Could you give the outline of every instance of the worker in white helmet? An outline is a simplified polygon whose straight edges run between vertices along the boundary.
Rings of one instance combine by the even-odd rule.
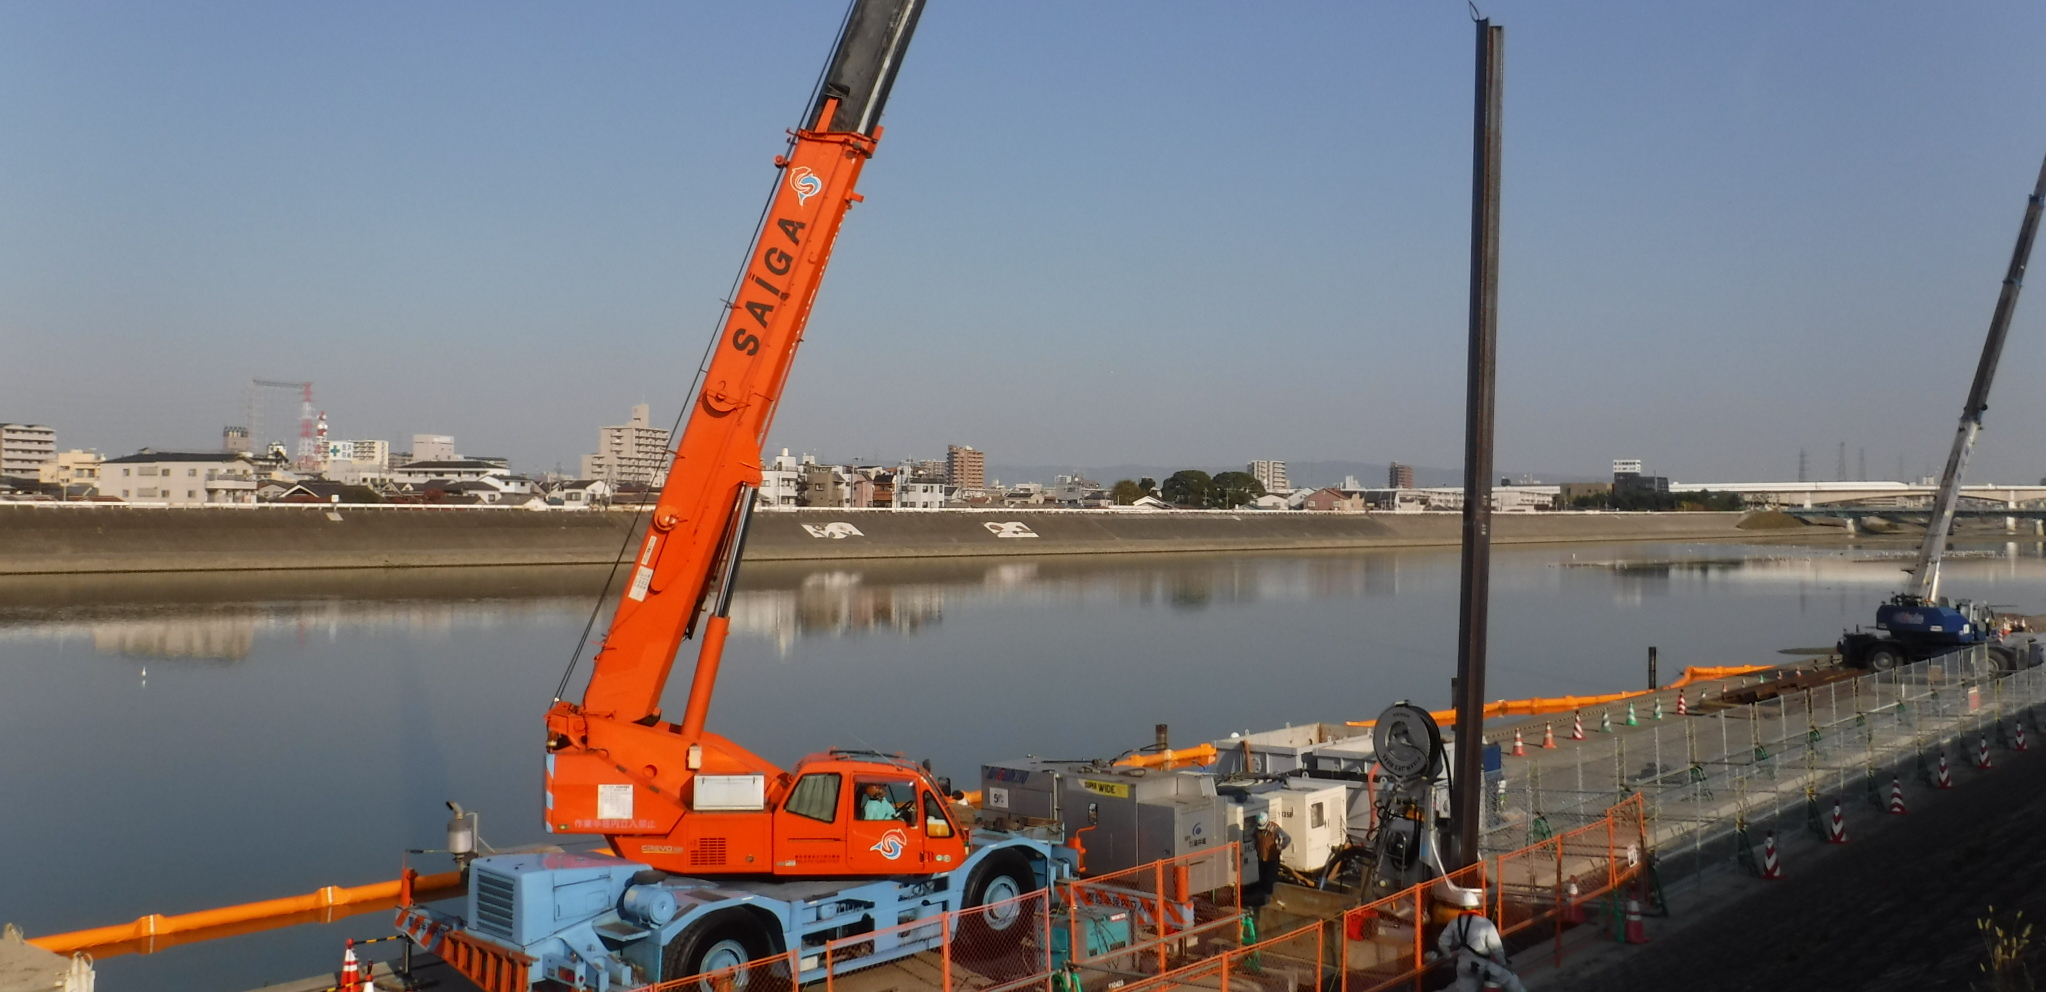
[[[1454,957],[1455,981],[1451,987],[1459,992],[1478,992],[1486,986],[1494,986],[1507,992],[1525,992],[1525,987],[1508,966],[1508,957],[1498,929],[1493,922],[1479,911],[1483,902],[1483,890],[1450,886],[1444,895],[1462,910],[1444,929],[1437,941],[1441,954]]]

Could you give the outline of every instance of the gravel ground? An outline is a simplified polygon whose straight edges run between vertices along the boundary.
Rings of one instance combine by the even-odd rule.
[[[1840,990],[1963,990],[1992,988],[1979,966],[1987,957],[1975,923],[1993,906],[2002,923],[2020,910],[2046,934],[2046,748],[2023,753],[1997,752],[1992,771],[1959,770],[1953,791],[1939,795],[1907,782],[1906,797],[1914,810],[1858,837],[1850,826],[1850,844],[1825,856],[1786,861],[1787,877],[1779,882],[1741,881],[1734,899],[1704,918],[1675,921],[1669,932],[1587,976],[1562,975],[1547,987],[1598,992],[1813,989]],[[2033,955],[2032,974],[2046,987],[2046,955]],[[1869,825],[1871,814],[1864,810],[1858,820]]]

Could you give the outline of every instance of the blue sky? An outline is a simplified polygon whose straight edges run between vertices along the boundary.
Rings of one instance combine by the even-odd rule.
[[[0,4],[0,417],[55,424],[65,447],[209,446],[241,412],[247,377],[311,378],[340,438],[454,433],[465,452],[509,454],[524,469],[570,466],[635,401],[672,417],[711,330],[781,148],[833,39],[840,3],[106,3]],[[772,442],[837,458],[927,456],[966,442],[1004,463],[1222,465],[1256,458],[1460,461],[1473,31],[1462,3],[931,3],[893,93],[885,137],[826,282]],[[1594,476],[1619,456],[1685,480],[1794,476],[1799,446],[1828,479],[1841,441],[1880,478],[1942,461],[2029,187],[2046,150],[2046,9],[2020,3],[1723,3],[1679,6],[1500,2],[1483,5],[1508,31],[1500,386],[1500,469]],[[2046,477],[2046,322],[2037,296],[2020,309],[1974,478]]]

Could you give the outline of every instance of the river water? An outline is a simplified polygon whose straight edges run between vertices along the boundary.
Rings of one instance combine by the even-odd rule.
[[[601,568],[0,579],[0,917],[36,935],[395,877],[405,849],[439,847],[450,798],[482,812],[483,837],[497,847],[537,842],[542,715],[608,574]],[[1150,743],[1153,723],[1169,723],[1175,745],[1314,720],[1366,719],[1398,699],[1445,707],[1456,647],[1457,553],[1451,550],[762,564],[746,569],[711,727],[782,763],[831,746],[871,747],[926,758],[970,789],[980,762],[1021,755],[1104,757]],[[1642,686],[1647,646],[1658,645],[1665,682],[1686,666],[1784,661],[1780,648],[1830,644],[1843,627],[1867,621],[1909,561],[1903,548],[1677,544],[1508,548],[1495,552],[1489,698],[1605,692]],[[377,914],[100,961],[103,989],[237,990],[335,968],[342,937],[381,936],[388,917]],[[1947,566],[1946,592],[2046,614],[2046,557],[2030,542],[1972,546]],[[679,713],[689,680],[677,676],[665,707]],[[413,859],[426,872],[446,868],[429,854]]]

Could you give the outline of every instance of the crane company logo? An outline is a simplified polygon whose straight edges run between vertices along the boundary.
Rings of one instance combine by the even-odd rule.
[[[850,537],[863,537],[864,535],[858,528],[848,522],[833,522],[821,525],[802,524],[803,529],[813,538],[844,539]]]
[[[868,849],[879,853],[885,858],[892,861],[900,858],[906,848],[907,839],[905,833],[898,829],[890,829],[878,841]]]
[[[799,206],[806,204],[808,199],[821,191],[821,181],[808,166],[794,168],[790,175],[790,188],[798,195]]]
[[[1922,614],[1912,613],[1902,613],[1900,612],[1893,617],[1898,621],[1909,624],[1922,624],[1926,621]]]
[[[984,527],[998,538],[1035,538],[1040,537],[1030,527],[1021,522],[998,522],[990,521],[984,523]]]

